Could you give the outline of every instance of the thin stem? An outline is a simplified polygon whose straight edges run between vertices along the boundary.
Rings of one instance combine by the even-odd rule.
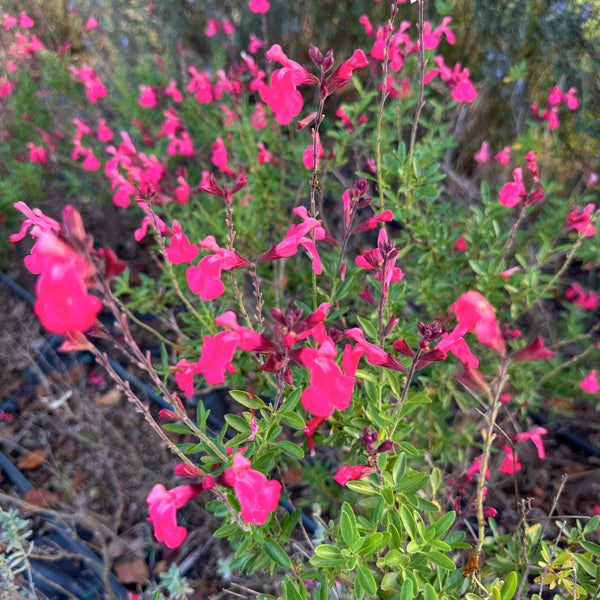
[[[419,358],[422,352],[421,348],[418,348],[412,360],[412,363],[408,373],[404,388],[401,396],[399,404],[399,408],[402,408],[407,396],[410,385],[416,369]]]
[[[386,40],[384,51],[383,72],[383,84],[377,120],[376,141],[376,165],[380,204],[380,211],[384,210],[383,178],[381,164],[381,135],[383,114],[385,103],[389,95],[387,89],[388,81],[389,59],[389,50],[393,33],[394,22],[398,9],[397,2],[393,0],[391,8],[390,18],[388,22],[388,34]]]
[[[520,209],[519,215],[512,225],[509,234],[509,238],[498,263],[494,274],[498,274],[503,262],[507,256],[514,242],[516,232],[519,226],[523,220],[525,216],[526,211],[526,207],[524,203],[522,203]]]
[[[422,110],[424,106],[424,71],[425,67],[424,48],[423,38],[424,16],[424,0],[418,0],[419,10],[419,21],[418,25],[419,31],[419,97],[412,126],[408,166],[411,167],[416,138],[418,124]]]
[[[101,352],[92,344],[90,344],[89,351],[95,356],[98,361],[107,371],[113,380],[116,382],[117,386],[138,409],[143,414],[145,419],[150,425],[155,432],[179,459],[190,465],[195,466],[193,462],[182,452],[174,442],[170,440],[164,431],[151,415],[147,406],[137,396],[130,388],[129,382],[123,380],[112,367],[110,362],[105,354]]]
[[[484,446],[479,475],[477,493],[478,540],[473,553],[474,557],[478,562],[481,552],[485,536],[485,519],[483,507],[485,487],[485,474],[487,470],[493,441],[495,437],[496,420],[500,409],[502,405],[501,394],[508,377],[507,369],[511,359],[503,361],[495,382],[495,388],[490,398],[491,402],[487,419],[487,428],[485,433]]]

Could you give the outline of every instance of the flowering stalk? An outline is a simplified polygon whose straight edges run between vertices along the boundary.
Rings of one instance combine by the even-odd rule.
[[[389,64],[389,50],[393,34],[394,23],[398,9],[397,2],[394,0],[391,4],[391,11],[390,18],[388,22],[388,34],[385,42],[383,68],[383,84],[382,93],[380,101],[377,121],[376,142],[376,163],[377,175],[380,203],[380,209],[384,211],[384,204],[383,181],[381,166],[381,135],[383,112],[386,100],[389,95],[387,88]]]
[[[424,46],[423,36],[424,24],[424,0],[418,0],[419,12],[418,22],[419,36],[419,97],[412,126],[409,153],[409,159],[408,164],[412,166],[412,160],[416,139],[417,127],[421,112],[424,106],[424,87],[425,69]]]

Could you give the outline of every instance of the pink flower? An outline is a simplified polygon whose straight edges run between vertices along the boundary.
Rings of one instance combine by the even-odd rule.
[[[568,108],[571,110],[576,110],[579,106],[579,101],[575,98],[575,94],[578,90],[574,87],[571,87],[567,92],[562,95],[562,101],[567,103]]]
[[[194,385],[193,376],[196,371],[197,363],[191,363],[186,359],[180,359],[175,366],[175,376],[176,382],[180,390],[184,393],[186,397],[191,398],[194,394]]]
[[[231,311],[227,311],[215,318],[215,324],[229,328],[238,335],[237,347],[244,351],[249,351],[268,352],[276,350],[277,346],[266,337],[253,330],[238,324],[236,315]]]
[[[210,81],[207,73],[205,72],[201,74],[192,65],[187,71],[193,76],[188,85],[187,91],[190,93],[195,94],[196,100],[201,103],[210,103],[213,99],[213,93]]]
[[[87,285],[94,272],[94,265],[75,251],[66,239],[75,239],[83,245],[86,236],[79,214],[70,206],[64,207],[62,224],[50,219],[37,209],[31,210],[24,202],[18,202],[14,206],[27,217],[19,233],[11,235],[10,241],[20,241],[25,235],[28,227],[32,226],[31,234],[36,240],[30,255],[25,258],[25,265],[30,272],[40,275],[36,283],[36,301],[34,305],[34,311],[45,328],[50,332],[67,336],[85,331],[93,325],[102,307],[102,303],[99,298],[87,293]]]
[[[515,168],[513,171],[513,182],[507,182],[501,189],[499,195],[501,204],[508,207],[514,207],[519,203],[521,199],[526,197],[526,191],[523,183],[522,174],[522,168]]]
[[[517,266],[506,270],[500,273],[500,277],[501,276],[503,280],[507,280],[508,277],[518,272],[519,272],[520,268]]]
[[[170,548],[176,548],[182,544],[188,534],[185,527],[177,526],[176,519],[176,510],[201,493],[203,489],[202,484],[194,484],[175,487],[167,491],[162,484],[156,484],[148,496],[146,501],[149,505],[149,520],[153,523],[155,536],[158,541],[163,543]]]
[[[202,300],[207,301],[213,300],[221,296],[224,291],[224,284],[220,281],[221,271],[245,267],[249,265],[248,261],[236,253],[219,247],[213,236],[208,236],[198,244],[201,248],[214,251],[217,254],[206,256],[200,260],[199,265],[187,267],[186,278],[191,291],[199,295]]]
[[[369,475],[375,472],[375,468],[367,465],[356,465],[352,466],[341,466],[333,477],[333,478],[339,485],[344,486],[350,481],[360,479]]]
[[[268,480],[264,474],[250,468],[252,462],[237,452],[233,458],[233,466],[224,471],[222,478],[224,484],[233,487],[241,507],[241,518],[246,523],[261,525],[267,521],[269,513],[276,510],[280,497],[282,486],[277,480]]]
[[[523,361],[544,360],[552,357],[556,355],[556,352],[548,349],[544,347],[543,337],[537,335],[533,342],[513,354],[512,359],[516,361]]]
[[[301,111],[303,102],[301,94],[296,90],[296,86],[303,85],[318,85],[320,81],[303,66],[287,57],[279,45],[275,44],[267,51],[266,55],[269,60],[276,60],[282,64],[283,68],[275,70],[271,77],[270,86],[263,84],[259,88],[261,99],[272,109],[279,124],[287,124]]]
[[[588,373],[584,379],[579,382],[580,388],[585,392],[589,393],[594,394],[600,391],[600,386],[597,380],[597,373],[596,368]]]
[[[259,13],[263,14],[268,12],[270,8],[270,4],[268,0],[249,0],[249,9],[254,13]]]
[[[95,322],[98,314],[102,308],[102,303],[100,299],[88,293],[80,272],[75,268],[65,267],[59,263],[52,267],[51,271],[40,276],[36,285],[36,291],[37,299],[34,305],[34,312],[44,327],[52,333],[63,334],[82,332],[90,328]]]
[[[220,28],[220,22],[217,20],[208,17],[207,22],[207,26],[204,31],[204,32],[207,37],[211,37],[215,36],[218,32]]]
[[[183,98],[182,94],[177,87],[177,83],[175,80],[171,80],[168,85],[164,92],[165,96],[170,97],[176,102],[178,103],[182,102]]]
[[[43,164],[46,162],[48,153],[46,149],[42,146],[37,146],[31,142],[29,142],[26,144],[29,149],[29,161],[36,163]]]
[[[453,245],[453,249],[459,252],[466,250],[467,246],[467,244],[464,238],[465,237],[461,235],[454,241]]]
[[[511,148],[507,145],[503,150],[494,156],[494,160],[501,163],[505,167],[509,164],[510,160]]]
[[[236,349],[239,337],[234,331],[221,331],[213,337],[209,336],[204,336],[201,355],[195,369],[196,373],[203,374],[207,382],[212,385],[217,385],[223,383],[225,379],[225,372],[230,369],[230,364]]]
[[[179,264],[185,262],[190,262],[198,255],[198,247],[190,242],[188,237],[183,232],[181,226],[177,220],[174,220],[172,225],[173,235],[171,238],[170,243],[166,250],[167,259],[173,264]]]
[[[565,232],[574,229],[582,234],[586,237],[590,237],[594,235],[596,230],[594,226],[590,224],[590,214],[596,209],[595,204],[589,203],[583,210],[576,206],[573,207],[574,210],[569,213],[566,223]]]
[[[305,207],[297,207],[293,212],[303,218],[303,223],[291,226],[283,241],[274,246],[258,258],[257,262],[261,262],[272,261],[280,258],[292,256],[297,254],[299,244],[305,247],[313,259],[313,268],[316,274],[322,274],[322,265],[314,243],[306,234],[321,227],[321,221],[307,216]]]
[[[473,481],[473,476],[477,473],[481,473],[481,466],[483,455],[481,455],[474,459],[471,465],[467,471],[465,476],[469,482]],[[486,468],[485,477],[486,479],[490,477],[490,473],[488,468]]]
[[[480,150],[475,153],[473,158],[478,164],[483,164],[489,161],[491,157],[489,150],[489,144],[487,141],[483,141]]]
[[[345,335],[357,342],[357,346],[366,354],[367,360],[370,364],[384,366],[388,368],[405,372],[407,371],[406,367],[394,358],[393,356],[374,344],[367,342],[362,331],[358,328],[353,328],[344,331]]]
[[[387,230],[384,228],[379,229],[377,248],[368,251],[361,255],[356,256],[355,263],[362,268],[378,270],[374,277],[380,280],[380,268],[383,264],[383,260],[381,252],[379,248],[388,244]],[[384,275],[384,281],[381,285],[389,286],[390,283],[399,281],[405,276],[400,268],[395,266],[395,257],[386,264],[386,271]]]
[[[301,111],[303,103],[302,97],[294,82],[294,73],[289,69],[278,69],[272,74],[271,81],[271,87],[264,84],[260,87],[260,95],[263,102],[268,105],[275,114],[276,121],[282,125],[289,123]]]
[[[140,95],[138,101],[141,107],[152,108],[157,105],[157,99],[155,91],[151,86],[143,85],[139,85]]]
[[[445,65],[443,57],[438,55],[433,60],[439,67],[426,74],[425,82],[426,83],[439,73],[442,80],[448,83],[452,91],[451,94],[454,99],[459,102],[471,102],[475,100],[477,96],[477,92],[469,79],[470,73],[468,68],[461,70],[461,64],[457,63],[452,70]]]
[[[475,368],[471,368],[467,362],[463,362],[463,368],[462,372],[453,374],[454,378],[469,390],[481,394],[485,394],[489,393],[489,388],[482,374]]]
[[[93,15],[91,15],[86,22],[85,26],[85,30],[87,31],[98,28],[98,24],[96,20]]]
[[[105,119],[101,119],[98,126],[97,135],[98,140],[103,142],[107,142],[112,140],[114,134],[106,125]]]
[[[310,384],[302,393],[301,402],[305,410],[318,417],[329,417],[336,409],[341,411],[350,405],[354,384],[354,373],[344,374],[341,369],[334,361],[336,354],[335,346],[331,339],[327,338],[318,349],[314,348],[304,348],[300,354],[300,361],[311,371]]]
[[[507,445],[503,445],[503,451],[505,452],[505,456],[501,465],[499,468],[499,472],[507,474],[513,474],[517,471],[521,470],[522,466],[518,459],[516,452],[513,452],[512,448]]]
[[[576,283],[573,283],[565,292],[565,297],[572,302],[572,304],[581,306],[582,310],[596,310],[600,296],[592,291],[586,291]]]
[[[393,214],[391,210],[387,209],[381,213],[370,218],[357,225],[353,230],[354,233],[366,231],[376,228],[379,223],[386,222],[391,222],[393,219]]]
[[[514,435],[513,438],[514,441],[525,441],[529,440],[533,442],[537,449],[539,458],[544,460],[545,456],[545,450],[541,436],[548,433],[546,429],[542,427],[538,427],[528,432],[521,432]]]
[[[326,80],[326,89],[327,95],[329,95],[347,84],[353,76],[353,70],[363,68],[369,64],[368,59],[362,50],[356,49],[351,58],[343,62]]]
[[[257,142],[257,146],[259,150],[257,158],[259,164],[265,164],[270,163],[274,161],[274,156],[270,153],[262,142]]]
[[[478,339],[482,344],[491,348],[498,354],[504,357],[505,349],[505,344],[500,332],[496,319],[494,309],[484,297],[478,291],[470,291],[461,295],[457,300],[450,308],[456,315],[459,325],[465,332],[473,330]]]
[[[256,109],[250,119],[250,124],[256,129],[261,129],[266,127],[266,113],[264,108],[261,103],[256,103],[255,106]]]
[[[561,103],[562,99],[562,95],[560,90],[560,86],[556,86],[552,88],[550,88],[550,94],[547,101],[550,105],[557,105]]]
[[[22,11],[20,14],[19,26],[25,28],[29,28],[33,27],[34,23],[34,21],[27,15],[25,11]]]
[[[305,428],[301,431],[305,434],[308,447],[312,454],[314,448],[314,442],[312,438],[318,428],[328,419],[325,417],[317,417],[313,417],[305,423]]]
[[[212,160],[213,165],[217,167],[223,172],[232,177],[236,174],[228,167],[228,153],[222,138],[218,136],[215,142],[212,146],[213,151]]]
[[[470,350],[469,346],[462,336],[466,332],[459,324],[451,333],[443,332],[441,341],[436,345],[435,349],[439,350],[445,354],[449,351],[460,360],[464,364],[476,370],[479,365],[479,360]]]
[[[311,170],[315,168],[315,161],[314,132],[313,135],[313,142],[306,149],[303,154],[302,159],[303,164],[306,168]],[[325,157],[325,153],[320,143],[319,137],[317,132],[316,149],[316,153],[317,159],[316,161],[318,169],[319,159],[320,159]]]
[[[105,97],[108,93],[98,76],[92,68],[85,64],[78,69],[72,65],[69,68],[72,74],[72,79],[80,81],[84,84],[84,88],[89,100],[92,104],[96,103],[98,99]]]

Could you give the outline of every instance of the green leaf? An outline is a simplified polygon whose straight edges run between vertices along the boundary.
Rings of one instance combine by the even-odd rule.
[[[307,600],[307,596],[305,587],[303,585],[299,590],[297,585],[287,576],[282,580],[281,585],[285,600]]]
[[[394,465],[392,469],[392,476],[394,484],[401,478],[404,473],[406,469],[406,454],[402,453],[397,455]]]
[[[291,412],[283,414],[283,421],[291,428],[296,430],[300,430],[304,429],[306,425],[304,419],[294,412]]]
[[[259,397],[244,391],[238,390],[232,390],[229,392],[233,399],[244,406],[251,409],[255,409],[266,408],[266,405]]]
[[[339,529],[341,536],[347,548],[351,548],[355,540],[358,536],[356,519],[351,507],[347,502],[344,502],[341,509]]]
[[[456,568],[452,560],[445,555],[440,552],[434,551],[430,551],[425,554],[428,560],[440,567],[449,570],[454,571]]]
[[[301,517],[302,511],[299,507],[292,513],[285,516],[281,521],[281,538],[288,539],[292,531]]]
[[[425,486],[428,478],[428,474],[415,471],[409,471],[402,476],[396,485],[396,491],[402,491],[408,494],[415,493]]]
[[[439,600],[437,593],[433,587],[430,583],[426,583],[423,588],[423,600]]]
[[[179,423],[167,423],[162,425],[163,429],[172,432],[182,434],[191,434],[192,432],[189,427],[183,424]]]
[[[427,528],[425,538],[430,541],[436,538],[442,537],[451,526],[454,521],[455,517],[455,511],[450,511],[444,515]]]
[[[297,388],[285,398],[280,409],[279,409],[281,413],[289,413],[293,411],[296,407],[300,399],[302,390],[301,388]]]
[[[310,561],[313,566],[322,567],[337,566],[346,563],[346,558],[337,547],[325,544],[315,547],[315,556],[312,557]]]
[[[244,419],[238,415],[230,414],[226,414],[224,418],[227,423],[234,429],[242,433],[249,434],[251,433],[251,427],[249,423]]]
[[[362,564],[358,566],[355,580],[355,584],[359,579],[361,585],[365,590],[367,594],[371,595],[375,595],[377,591],[377,585],[372,573],[366,566]]]
[[[367,481],[363,480],[357,480],[355,481],[349,481],[345,486],[353,491],[367,495],[372,495],[378,492],[373,485]]]
[[[415,394],[415,395],[408,397],[406,401],[407,403],[420,404],[428,404],[432,403],[432,399],[427,395],[425,394]]]
[[[586,540],[582,540],[580,543],[581,547],[592,554],[593,555],[597,557],[600,557],[600,545],[597,544]]]
[[[517,576],[516,572],[512,571],[506,577],[503,584],[501,592],[501,600],[510,600],[512,599],[517,588]]]
[[[385,540],[385,535],[381,532],[375,532],[365,539],[362,544],[358,552],[361,556],[367,556],[379,550],[382,546]]]
[[[579,554],[573,554],[573,558],[585,571],[589,575],[595,579],[597,572],[597,567],[590,559],[583,555]]]
[[[583,530],[583,535],[588,535],[593,532],[597,529],[599,524],[600,524],[600,516],[598,515],[594,515],[588,522],[585,526]]]
[[[411,580],[406,580],[402,585],[399,596],[399,600],[413,600],[414,596],[413,591],[413,585]]]
[[[404,529],[409,535],[414,541],[418,536],[415,518],[412,513],[406,506],[402,505],[400,508],[399,513]]]
[[[302,448],[296,444],[292,442],[286,441],[277,442],[277,446],[284,451],[285,454],[293,458],[298,459],[302,459],[304,456],[304,452]]]
[[[391,573],[386,573],[382,579],[380,586],[383,591],[389,591],[393,590],[396,586],[399,574],[400,573],[395,572]]]
[[[268,556],[278,565],[285,569],[290,569],[291,565],[291,561],[281,546],[272,540],[267,538],[264,543],[263,548]]]
[[[241,528],[235,523],[226,523],[220,527],[213,533],[213,537],[218,538],[232,538],[235,534],[239,534]]]

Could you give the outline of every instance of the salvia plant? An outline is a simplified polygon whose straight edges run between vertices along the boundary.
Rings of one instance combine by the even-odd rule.
[[[252,34],[249,47],[227,66],[214,72],[186,63],[183,80],[163,64],[139,88],[134,125],[115,131],[110,119],[111,81],[89,64],[61,64],[75,94],[85,94],[89,103],[61,136],[37,126],[19,165],[51,174],[67,153],[123,211],[137,211],[142,221],[134,239],[151,238],[159,273],[133,279],[126,263],[87,233],[80,212],[68,204],[59,221],[21,200],[14,205],[26,218],[13,243],[31,233],[35,242],[24,264],[37,277],[35,311],[46,330],[65,336],[64,350],[89,350],[178,459],[174,470],[181,483],[168,490],[160,483],[148,490],[147,507],[157,541],[178,548],[188,535],[176,512],[189,502],[202,502],[222,523],[213,535],[230,540],[233,558],[226,568],[247,573],[263,570],[280,580],[280,596],[289,600],[374,597],[394,599],[539,598],[547,589],[558,598],[599,598],[600,546],[595,538],[600,516],[556,517],[557,528],[530,518],[531,505],[515,493],[514,508],[521,519],[512,532],[498,529],[492,490],[513,480],[519,490],[522,448],[536,447],[535,464],[545,459],[547,429],[530,421],[531,411],[545,410],[566,396],[597,402],[598,324],[590,317],[599,300],[590,283],[598,272],[595,172],[583,170],[570,190],[554,184],[551,169],[563,115],[580,109],[577,89],[552,81],[545,105],[532,104],[526,133],[510,147],[492,149],[486,140],[473,158],[473,176],[467,180],[452,168],[457,126],[479,94],[466,66],[445,63],[444,48],[455,43],[450,15],[435,24],[425,20],[423,0],[390,2],[387,23],[371,23],[367,1],[361,19],[365,46],[342,58],[311,45],[303,56],[289,57],[284,47]],[[4,102],[23,92],[29,67],[62,60],[29,33],[33,21],[23,13],[4,16],[6,35],[14,33],[11,74],[2,83]],[[103,348],[107,339],[124,350],[169,405],[157,417],[113,368]],[[157,361],[140,349],[130,326],[140,311],[162,316],[154,332],[163,350]],[[214,387],[227,390],[232,408],[219,432],[211,431],[200,393]],[[207,37],[235,35],[231,21],[209,19]],[[292,465],[303,475],[300,495],[287,488],[282,475]],[[248,9],[266,23],[270,8],[268,0],[250,0]],[[179,445],[164,431],[187,436]],[[588,285],[568,280],[575,270]],[[90,36],[98,26],[94,19],[85,23]]]

